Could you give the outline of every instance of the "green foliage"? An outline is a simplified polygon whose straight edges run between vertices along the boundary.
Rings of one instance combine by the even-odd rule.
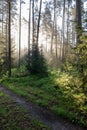
[[[75,48],[73,50],[76,55],[74,57],[73,63],[72,61],[71,63],[69,58],[67,59],[66,60],[66,61],[63,65],[63,69],[66,73],[67,72],[68,75],[71,75],[67,77],[73,77],[70,79],[67,79],[67,81],[70,80],[68,81],[72,84],[69,86],[75,86],[79,88],[81,88],[85,91],[86,90],[87,80],[87,35],[84,36],[80,37],[80,39],[81,43]],[[64,78],[65,80],[66,78],[64,77],[66,76],[62,77],[62,82]],[[75,76],[75,81],[74,79]]]
[[[59,115],[63,117],[67,117],[67,112],[64,108],[56,106],[55,104],[53,107],[52,105],[52,109],[55,113],[55,114]]]
[[[43,124],[37,119],[32,118],[30,114],[22,107],[21,106],[16,104],[15,102],[14,104],[14,101],[10,99],[10,97],[5,94],[4,93],[0,91],[0,129],[7,130],[41,130],[43,129],[48,130],[50,129]]]
[[[0,34],[0,76],[4,74],[7,70],[6,57],[6,48],[5,37],[3,35],[3,38],[1,32]]]
[[[77,122],[85,126],[87,126],[87,122],[85,116],[86,118],[87,112],[87,99],[85,91],[80,87],[82,84],[82,80],[78,73],[74,73],[74,72],[70,70],[70,73],[66,72],[62,72],[59,70],[52,70],[54,71],[50,71],[50,73],[49,77],[44,77],[42,78],[37,75],[29,75],[26,77],[22,77],[12,78],[8,79],[10,80],[4,81],[5,86],[6,86],[10,89],[16,93],[37,104],[38,105],[45,107],[51,110],[56,113],[56,114],[61,116],[66,117],[73,122]],[[85,90],[87,89],[86,87]]]
[[[26,66],[25,65],[21,65],[20,68],[12,68],[12,77],[17,77],[24,76],[28,75],[28,73],[26,69]]]
[[[65,72],[69,72],[76,71],[74,66],[72,64],[69,59],[66,59],[65,63],[62,65],[62,67]]]
[[[34,45],[31,53],[29,57],[28,55],[28,59],[27,70],[32,74],[39,74],[44,76],[45,75],[46,77],[47,73],[47,66],[43,55],[42,52],[40,52],[37,46],[38,45]]]
[[[82,43],[78,45],[77,50],[77,55],[79,55],[79,61],[81,61],[77,64],[81,64],[79,65],[83,66],[84,75],[87,75],[87,36],[83,36],[85,37],[81,37],[81,39]]]
[[[7,73],[8,69],[8,51],[7,53],[8,47],[7,46],[5,34],[4,33],[2,37],[2,35],[0,32],[0,75],[2,78],[4,74],[5,75]],[[13,42],[11,44],[12,49],[11,47],[11,65],[14,66],[14,65],[15,61],[14,63],[15,53],[15,46]],[[13,40],[12,39],[12,41],[13,41]]]
[[[77,67],[80,77],[81,80],[82,78],[82,82],[83,82],[81,86],[79,87],[83,88],[84,92],[86,89],[85,88],[87,87],[85,87],[87,84],[87,35],[86,35],[84,36],[83,36],[80,38],[81,42],[77,47],[76,49],[77,57]]]
[[[2,74],[0,77],[0,83],[7,79],[8,79],[8,73],[4,73],[6,74]]]

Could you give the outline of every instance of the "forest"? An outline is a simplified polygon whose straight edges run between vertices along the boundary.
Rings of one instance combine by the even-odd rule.
[[[87,128],[87,0],[0,0],[0,117],[0,130],[63,130],[86,130]],[[49,118],[45,116],[49,114]],[[28,108],[31,107],[32,109]]]

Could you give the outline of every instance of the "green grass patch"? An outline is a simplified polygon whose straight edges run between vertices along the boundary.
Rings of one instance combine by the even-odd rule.
[[[0,91],[0,129],[7,130],[41,130],[43,129],[47,130],[49,129],[38,120],[37,119],[33,119],[29,113],[27,113],[25,109],[18,105],[12,100],[11,100],[9,96],[5,95],[4,93]]]
[[[68,73],[62,72],[58,70],[59,71],[51,71],[49,76],[48,77],[44,77],[42,78],[36,75],[31,75],[19,77],[12,77],[7,80],[4,81],[3,84],[4,85],[14,92],[24,97],[28,100],[33,102],[39,105],[47,108],[50,109],[58,115],[59,115],[65,118],[65,117],[74,122],[78,123],[82,125],[87,126],[87,98],[86,94],[83,90],[83,88],[80,88],[82,81],[77,74],[78,73],[74,73],[71,75]]]

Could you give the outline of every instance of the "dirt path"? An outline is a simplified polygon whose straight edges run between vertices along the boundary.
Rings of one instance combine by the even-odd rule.
[[[72,124],[65,120],[59,118],[51,112],[48,112],[50,111],[44,109],[44,108],[36,106],[36,105],[30,102],[28,102],[23,98],[19,96],[16,94],[15,94],[8,89],[4,87],[1,85],[0,86],[0,90],[4,92],[10,96],[15,102],[16,103],[23,106],[25,109],[26,107],[27,112],[28,110],[30,114],[31,112],[32,118],[37,118],[49,127],[50,127],[50,130],[87,130],[84,128],[82,128],[73,124]]]

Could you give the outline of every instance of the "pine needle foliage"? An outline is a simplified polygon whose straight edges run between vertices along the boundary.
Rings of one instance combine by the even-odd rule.
[[[29,73],[34,74],[39,74],[41,76],[47,76],[48,74],[47,69],[47,65],[44,57],[42,52],[42,48],[41,51],[39,49],[37,45],[34,45],[32,48],[32,50],[30,54],[31,55],[28,55],[27,69],[29,72]]]

